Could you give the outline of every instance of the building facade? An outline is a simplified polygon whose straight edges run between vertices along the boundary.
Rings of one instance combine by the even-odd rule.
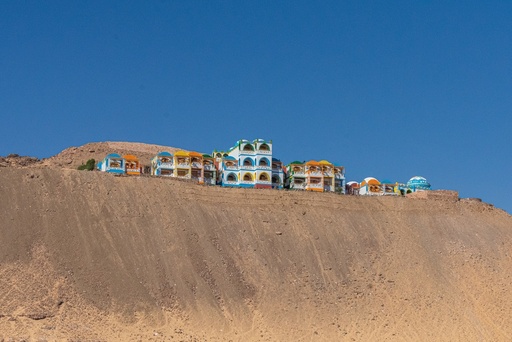
[[[108,154],[102,161],[98,162],[97,167],[99,171],[107,172],[117,174],[124,174],[125,172],[125,161],[124,159],[121,155],[114,153],[110,154]]]

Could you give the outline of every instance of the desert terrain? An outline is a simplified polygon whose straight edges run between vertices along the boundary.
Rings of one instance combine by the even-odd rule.
[[[47,160],[16,163],[14,157],[0,161],[0,341],[418,341],[512,341],[512,217],[506,212],[479,201],[442,198],[368,197],[304,192],[210,187],[173,179],[152,177],[119,177],[95,171],[78,171],[75,167],[91,158],[99,159],[111,152],[136,154],[145,164],[157,151],[177,149],[153,145],[121,143],[93,143],[68,149]]]

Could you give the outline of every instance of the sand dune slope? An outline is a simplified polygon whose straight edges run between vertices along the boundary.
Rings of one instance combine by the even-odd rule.
[[[367,198],[285,191],[225,189],[151,177],[115,177],[104,173],[48,168],[1,168],[0,176],[0,340],[148,341],[512,341],[512,216],[485,203],[397,198]]]

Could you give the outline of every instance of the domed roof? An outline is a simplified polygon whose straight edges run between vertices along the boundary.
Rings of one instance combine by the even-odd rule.
[[[425,178],[420,176],[413,176],[407,183],[407,187],[416,188],[426,189],[430,189],[431,186]]]
[[[367,177],[361,182],[361,186],[365,186],[366,184],[373,185],[379,185],[381,184],[376,178],[372,177]]]

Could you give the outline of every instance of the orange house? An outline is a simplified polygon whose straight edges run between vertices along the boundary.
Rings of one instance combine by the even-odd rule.
[[[137,157],[133,155],[124,155],[123,157],[125,160],[125,170],[126,174],[131,175],[140,175],[141,173],[141,166],[139,161]]]

